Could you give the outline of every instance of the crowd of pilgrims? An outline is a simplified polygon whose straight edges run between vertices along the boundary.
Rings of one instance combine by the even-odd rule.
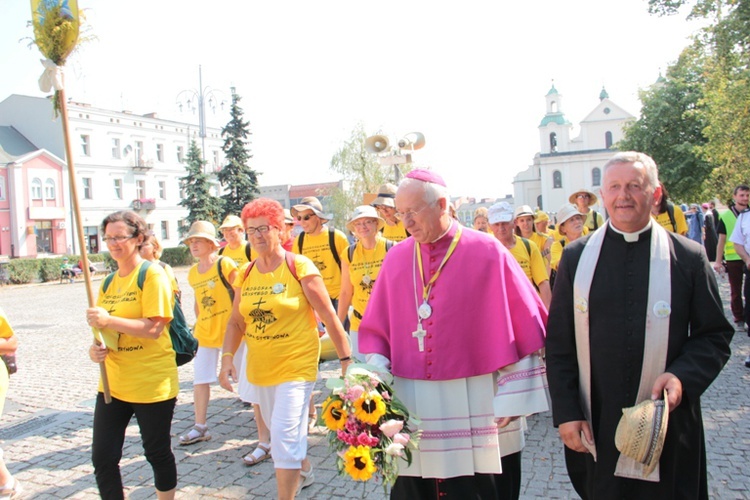
[[[193,307],[196,320],[193,332],[200,345],[193,361],[194,425],[178,437],[177,445],[188,446],[212,439],[207,413],[213,384],[236,391],[244,403],[253,407],[259,442],[241,460],[249,467],[273,458],[279,498],[292,498],[315,481],[312,465],[307,457],[307,431],[318,419],[312,393],[317,376],[321,338],[325,332],[340,362],[343,375],[350,363],[365,360],[359,349],[358,331],[386,252],[409,236],[395,206],[396,185],[382,185],[373,203],[356,207],[346,223],[346,233],[327,224],[331,219],[316,197],[305,198],[288,210],[273,200],[261,198],[248,203],[238,216],[230,215],[220,224],[221,242],[213,223],[206,221],[195,221],[183,241],[197,261],[190,269],[187,277],[196,301],[181,307]],[[101,289],[96,306],[87,310],[88,323],[103,333],[89,349],[90,358],[106,366],[112,402],[104,403],[101,383],[95,411],[92,453],[97,485],[104,498],[123,498],[119,467],[126,426],[134,414],[140,428],[145,455],[153,469],[157,497],[173,499],[178,481],[170,434],[172,416],[179,387],[169,336],[162,334],[182,293],[170,266],[160,262],[161,245],[141,217],[130,211],[112,213],[102,222],[103,239],[119,269],[106,289]],[[493,234],[517,261],[547,309],[550,305],[554,280],[564,247],[606,223],[594,193],[583,189],[571,194],[568,202],[552,214],[524,205],[515,208],[503,201],[474,213],[473,229]],[[665,201],[663,212],[654,207],[653,218],[668,230],[691,236],[697,231],[701,242],[715,238],[715,217],[707,204],[705,216],[696,204],[686,210]],[[141,269],[145,261],[157,264]]]

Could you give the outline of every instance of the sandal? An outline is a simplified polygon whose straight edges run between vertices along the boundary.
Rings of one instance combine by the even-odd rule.
[[[0,499],[11,499],[18,498],[22,494],[23,490],[22,486],[17,479],[13,478],[13,485],[14,486],[0,489]]]
[[[318,415],[317,414],[317,408],[311,404],[310,406],[310,410],[308,414],[308,429],[312,429],[317,426]]]
[[[270,447],[263,446],[262,444],[258,444],[255,450],[251,453],[247,455],[242,458],[244,464],[248,466],[252,466],[270,458]],[[262,454],[256,454],[259,450]]]
[[[207,441],[211,439],[211,436],[208,430],[207,426],[201,428],[196,425],[185,435],[179,437],[179,444],[183,446],[192,444],[203,441]]]
[[[300,476],[297,490],[295,495],[299,495],[301,493],[302,489],[306,488],[310,486],[314,483],[315,479],[312,466],[311,464],[309,471],[305,471],[300,469]]]

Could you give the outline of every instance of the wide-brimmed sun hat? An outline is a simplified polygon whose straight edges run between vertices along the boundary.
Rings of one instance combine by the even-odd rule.
[[[558,210],[557,215],[557,219],[558,227],[564,223],[571,218],[577,215],[584,217],[585,215],[579,212],[577,206],[571,203],[565,204]]]
[[[396,185],[390,184],[384,184],[379,187],[377,197],[372,203],[373,206],[377,206],[380,205],[395,208],[395,197],[397,189]]]
[[[219,228],[221,230],[223,229],[239,227],[242,228],[244,227],[241,218],[237,216],[233,215],[228,215],[221,224]]]
[[[284,209],[284,220],[285,224],[294,224],[294,218],[291,214],[291,211],[288,209]]]
[[[220,244],[216,237],[216,228],[211,222],[205,221],[196,221],[191,225],[188,234],[181,241],[187,245],[187,241],[192,238],[202,238],[210,241],[218,248]]]
[[[535,219],[535,214],[531,207],[528,205],[522,205],[516,209],[514,213],[514,218],[517,218],[523,216],[530,216]]]
[[[487,211],[487,216],[489,224],[493,224],[501,222],[511,222],[513,219],[513,208],[506,202],[501,202],[491,205]]]
[[[662,400],[646,400],[633,407],[622,409],[623,414],[616,429],[615,442],[616,448],[624,455],[644,465],[644,477],[650,475],[658,464],[663,448],[667,430],[669,410],[667,400],[667,393],[664,389]]]
[[[346,224],[346,228],[351,232],[354,233],[354,221],[365,218],[372,218],[377,220],[378,230],[382,229],[386,222],[377,214],[377,210],[372,206],[368,205],[362,205],[356,207],[351,217]]]
[[[589,197],[588,206],[592,206],[598,203],[598,199],[596,195],[592,192],[585,189],[580,189],[569,196],[569,203],[576,204],[576,198],[580,195],[588,195]]]
[[[291,207],[291,215],[296,218],[298,217],[298,213],[303,211],[310,210],[318,217],[325,222],[329,221],[332,217],[330,214],[324,214],[321,202],[315,197],[309,196],[311,197],[304,197],[299,203]]]

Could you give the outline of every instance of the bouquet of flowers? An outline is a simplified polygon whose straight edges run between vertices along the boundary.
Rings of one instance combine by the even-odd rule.
[[[347,474],[356,481],[368,481],[375,475],[382,481],[384,489],[393,485],[398,474],[398,460],[402,459],[411,464],[412,450],[417,448],[419,435],[410,430],[409,423],[417,425],[418,421],[394,395],[393,390],[389,384],[391,375],[376,372],[376,367],[364,364],[354,364],[348,368],[345,379],[328,379],[327,386],[332,392],[324,402],[320,421],[328,430],[329,446],[338,452],[337,464],[340,474]]]

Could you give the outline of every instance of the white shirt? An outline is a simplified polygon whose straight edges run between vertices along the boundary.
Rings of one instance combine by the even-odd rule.
[[[732,234],[729,241],[737,245],[742,245],[749,254],[750,252],[750,210],[745,210],[739,214]]]

